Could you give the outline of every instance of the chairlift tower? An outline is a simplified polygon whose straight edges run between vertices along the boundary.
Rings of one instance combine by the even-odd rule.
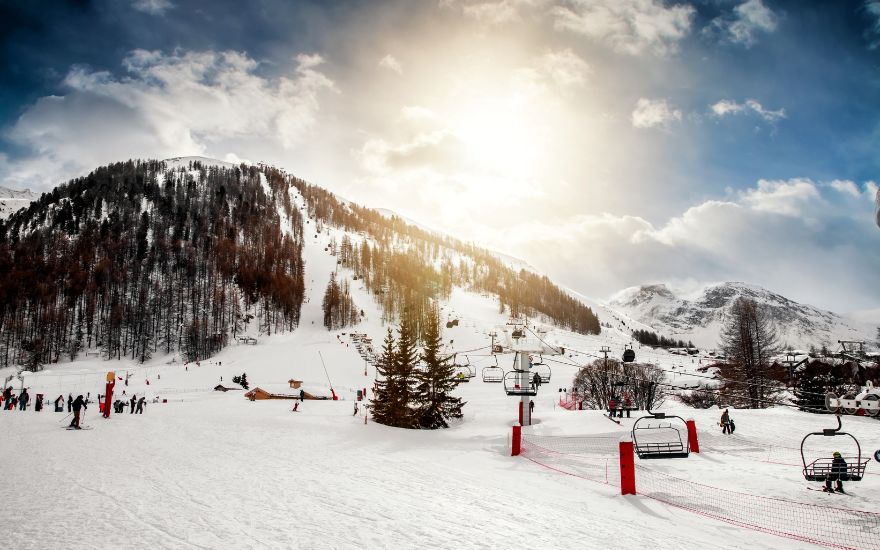
[[[516,354],[514,370],[505,375],[505,385],[508,395],[521,396],[520,409],[520,424],[524,426],[531,425],[531,419],[530,406],[531,396],[536,395],[537,388],[532,386],[532,378],[530,354],[549,355],[560,355],[564,353],[564,349],[550,345],[545,341],[546,332],[537,328],[533,331],[527,327],[527,321],[519,319],[512,319],[503,327],[498,328],[504,342],[504,347]],[[511,382],[513,387],[508,386]]]

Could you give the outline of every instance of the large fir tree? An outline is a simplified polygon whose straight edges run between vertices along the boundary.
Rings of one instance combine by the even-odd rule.
[[[378,375],[374,388],[374,393],[371,405],[373,418],[376,422],[386,425],[391,425],[392,414],[389,410],[393,407],[392,402],[398,394],[394,373],[396,352],[394,338],[390,327],[383,343],[382,352],[376,363],[376,368]]]
[[[454,366],[450,364],[448,357],[441,356],[441,348],[442,342],[438,312],[433,307],[424,326],[424,344],[421,356],[424,367],[416,372],[417,381],[415,401],[419,412],[419,424],[424,429],[448,428],[448,418],[462,418],[462,408],[465,403],[459,398],[450,394],[458,386],[458,381],[454,379]]]
[[[396,380],[398,396],[393,408],[393,425],[397,427],[416,428],[419,424],[417,412],[413,407],[414,403],[417,365],[419,358],[413,315],[409,309],[405,309],[401,317],[401,321],[394,364],[394,373]]]

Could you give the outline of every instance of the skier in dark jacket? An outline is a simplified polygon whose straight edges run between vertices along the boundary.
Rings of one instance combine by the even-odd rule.
[[[73,401],[72,394],[69,394],[67,402],[67,407],[68,413],[72,412],[72,405]]]
[[[30,395],[27,393],[27,389],[23,389],[19,397],[19,407],[23,412],[26,408],[30,398]]]
[[[839,452],[834,452],[830,470],[830,473],[826,479],[824,491],[829,492],[834,492],[832,489],[832,481],[836,481],[836,485],[835,490],[840,493],[844,492],[842,480],[848,479],[848,465]]]
[[[143,395],[137,402],[137,407],[136,411],[138,414],[142,414],[144,408],[145,398]]]
[[[132,414],[135,412],[136,402],[136,394],[133,394],[131,399],[130,402],[130,414]]]
[[[81,429],[80,424],[81,410],[88,408],[84,400],[82,395],[78,395],[78,396],[72,403],[72,408],[74,416],[72,421],[70,427],[77,429]]]
[[[535,373],[532,379],[532,382],[535,387],[535,388],[539,388],[541,381],[540,375],[537,373]]]
[[[729,434],[733,432],[730,428],[730,417],[728,409],[725,409],[721,417],[720,423],[723,429],[722,432],[724,434]]]
[[[55,412],[63,412],[63,408],[64,402],[63,394],[60,394],[56,400],[54,401],[55,407]]]
[[[9,408],[9,405],[11,401],[12,391],[12,390],[11,386],[8,386],[4,389],[3,394],[3,398],[4,408]]]

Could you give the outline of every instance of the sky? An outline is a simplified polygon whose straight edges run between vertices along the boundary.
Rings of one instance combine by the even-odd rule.
[[[550,0],[254,1],[114,0],[35,2],[0,1],[0,186],[43,191],[110,161],[190,155],[272,164],[366,206],[390,209],[427,226],[525,260],[558,283],[601,299],[627,287],[664,282],[685,294],[720,281],[742,281],[762,286],[798,301],[841,312],[880,309],[880,238],[873,207],[880,171],[880,0],[821,2],[758,0]]]

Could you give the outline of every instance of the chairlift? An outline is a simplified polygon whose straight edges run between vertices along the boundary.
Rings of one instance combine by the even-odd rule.
[[[522,371],[508,371],[503,378],[504,389],[508,396],[533,396],[537,395],[537,386],[530,383],[529,373]]]
[[[495,365],[482,368],[482,378],[483,382],[492,383],[498,383],[502,382],[505,374],[502,368],[498,364],[497,357],[493,355],[495,361]]]
[[[455,354],[453,360],[455,371],[455,377],[458,379],[463,378],[459,374],[463,375],[464,381],[468,381],[476,376],[476,372],[475,368],[470,365],[469,357],[465,356],[467,363],[463,364],[459,364],[455,362]]]
[[[622,360],[625,363],[631,363],[635,361],[635,353],[631,346],[632,345],[626,345],[623,353]]]
[[[838,475],[841,481],[861,481],[870,458],[863,458],[861,454],[861,447],[856,437],[851,434],[842,431],[842,424],[841,417],[837,415],[838,428],[826,428],[821,431],[808,433],[803,439],[800,446],[803,466],[803,475],[807,481],[825,481],[832,475]],[[856,447],[856,454],[842,457],[846,462],[846,472],[840,473],[834,467],[832,457],[819,457],[808,464],[804,450],[805,443],[808,439],[816,436],[831,437],[846,436],[852,439]]]
[[[656,412],[648,411],[648,415],[638,418],[633,425],[632,436],[634,450],[641,459],[688,458],[690,450],[686,421],[679,416]]]
[[[541,383],[548,383],[551,378],[551,369],[548,365],[544,364],[541,357],[538,362],[531,364],[531,368],[532,372],[538,374],[540,379]]]

